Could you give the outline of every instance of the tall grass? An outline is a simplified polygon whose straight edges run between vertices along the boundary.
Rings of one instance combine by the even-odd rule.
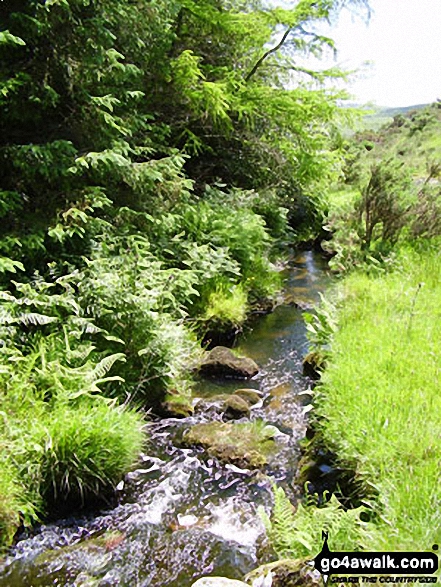
[[[440,385],[441,363],[441,274],[440,270],[441,252],[434,247],[422,253],[407,251],[401,253],[400,268],[389,274],[375,278],[357,272],[344,281],[344,302],[340,309],[339,330],[334,334],[331,357],[316,402],[319,428],[327,445],[337,454],[341,464],[353,470],[363,480],[377,517],[366,529],[364,546],[376,550],[421,550],[441,541],[441,400]]]
[[[108,496],[124,474],[131,468],[141,449],[143,438],[141,430],[142,418],[135,412],[110,405],[101,399],[81,399],[75,405],[57,401],[53,407],[35,399],[34,411],[30,409],[30,404],[14,407],[7,399],[2,403],[8,416],[7,425],[0,431],[0,547],[9,544],[20,525],[35,522],[40,516],[49,514],[54,507],[68,503],[71,509],[84,505],[89,501]]]
[[[17,448],[15,458],[22,477],[31,486],[38,488],[38,493],[49,503],[68,501],[71,507],[81,505],[90,498],[95,498],[112,490],[123,474],[131,468],[142,447],[142,436],[140,432],[140,418],[136,413],[111,406],[102,401],[83,401],[74,406],[59,404],[44,417],[34,422],[32,428],[24,434],[22,446]]]

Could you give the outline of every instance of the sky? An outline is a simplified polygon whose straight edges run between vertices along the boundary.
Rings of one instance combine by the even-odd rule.
[[[329,34],[336,42],[338,52],[336,62],[329,56],[325,66],[336,64],[346,69],[356,69],[360,70],[347,89],[354,95],[356,103],[372,102],[380,106],[407,106],[432,102],[441,97],[441,0],[369,0],[373,12],[367,25],[360,17],[356,17],[347,10],[343,10],[338,21],[334,26],[319,29]]]

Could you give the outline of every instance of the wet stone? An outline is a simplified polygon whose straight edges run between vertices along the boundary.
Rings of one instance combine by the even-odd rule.
[[[237,396],[243,399],[250,406],[257,404],[262,400],[262,392],[257,390],[249,389],[239,389],[234,392],[234,396]]]
[[[244,417],[249,417],[251,407],[261,402],[262,399],[260,393],[253,390],[244,389],[236,391],[232,394],[221,394],[207,398],[201,399],[195,404],[194,409],[195,414],[203,414],[209,418],[218,419],[223,416],[227,419],[238,419]]]
[[[248,417],[250,414],[250,410],[249,405],[241,396],[232,395],[226,399],[224,406],[225,406],[225,417],[233,419],[238,419],[244,417]]]
[[[198,400],[194,407],[194,412],[197,416],[202,414],[208,419],[220,419],[224,413],[225,409],[225,401],[228,396],[226,395],[213,397],[209,399],[202,399]]]
[[[246,379],[253,378],[259,371],[258,365],[252,359],[244,357],[238,357],[227,347],[218,346],[211,350],[201,364],[199,368],[200,375],[207,377],[212,377]]]
[[[191,416],[193,413],[193,408],[189,402],[165,401],[161,406],[164,415],[168,417],[181,418],[185,418]]]
[[[192,425],[183,438],[185,445],[203,446],[206,450],[208,455],[217,458],[223,463],[228,463],[245,468],[259,468],[267,465],[267,457],[275,448],[275,444],[271,437],[265,431],[265,427],[258,431],[251,423],[235,423],[212,422]]]

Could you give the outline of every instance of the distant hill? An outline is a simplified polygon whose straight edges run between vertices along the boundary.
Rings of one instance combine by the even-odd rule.
[[[406,116],[410,113],[421,110],[430,106],[430,104],[419,104],[403,107],[394,107],[372,106],[370,109],[370,113],[363,118],[363,126],[367,129],[378,130],[383,126],[392,123],[394,117],[398,115]]]
[[[359,162],[363,166],[369,166],[374,162],[392,158],[403,163],[412,173],[416,177],[425,177],[428,165],[433,164],[441,165],[441,101],[428,105],[418,105],[405,108],[386,108],[379,110],[375,114],[364,117],[363,128],[353,136],[353,145],[357,145],[360,154]],[[389,116],[384,115],[389,112]],[[382,125],[378,126],[381,121]]]
[[[400,114],[404,115],[410,112],[420,110],[431,105],[429,104],[420,104],[416,105],[402,107],[380,107],[378,114],[378,116],[387,117],[393,117]]]

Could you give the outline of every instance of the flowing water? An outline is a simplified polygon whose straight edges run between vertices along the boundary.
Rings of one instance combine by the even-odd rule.
[[[303,307],[313,304],[328,282],[324,260],[309,251],[295,257],[286,275],[285,301],[270,314],[256,318],[252,329],[242,336],[238,346],[239,353],[254,359],[262,369],[254,379],[245,383],[234,381],[199,381],[194,388],[195,415],[184,419],[168,418],[150,422],[145,426],[149,442],[138,469],[128,474],[118,487],[118,507],[80,518],[69,518],[42,526],[20,540],[0,565],[0,587],[48,587],[53,585],[75,587],[189,587],[200,576],[213,575],[239,578],[272,556],[265,542],[265,531],[258,511],[259,506],[269,513],[272,501],[271,483],[276,481],[295,499],[298,490],[293,483],[299,456],[299,440],[305,435],[309,380],[302,375],[301,361],[308,348],[302,311],[294,302]],[[182,435],[190,425],[223,417],[216,408],[216,397],[245,387],[258,390],[263,400],[251,410],[251,420],[262,419],[277,428],[276,451],[262,470],[246,470],[206,457],[201,448],[183,448]]]

